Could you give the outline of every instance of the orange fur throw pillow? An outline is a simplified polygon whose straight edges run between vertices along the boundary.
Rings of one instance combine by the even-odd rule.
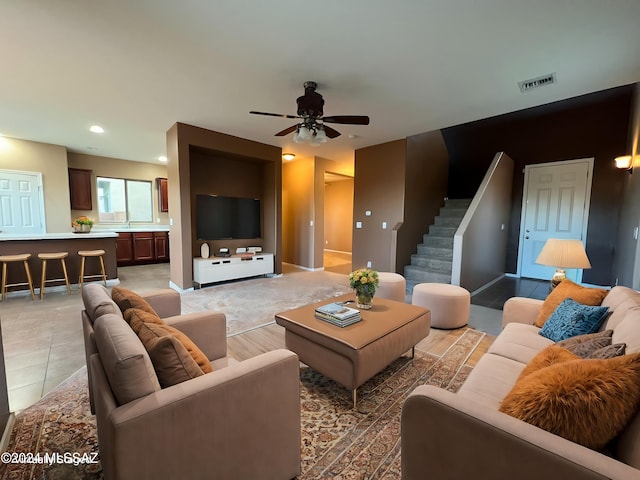
[[[520,374],[517,381],[518,381],[534,372],[546,367],[563,362],[580,359],[581,357],[560,346],[553,344],[555,345],[550,345],[539,352],[525,367]]]
[[[543,304],[535,323],[540,329],[555,310],[565,299],[569,298],[584,305],[593,306],[599,306],[609,291],[603,289],[583,287],[575,283],[568,279],[565,279],[548,295]]]
[[[116,286],[112,288],[111,295],[113,300],[118,306],[123,313],[130,308],[137,308],[145,311],[151,314],[158,316],[154,309],[151,306],[142,296],[130,290]]]
[[[532,373],[518,381],[500,405],[500,411],[574,442],[593,449],[602,449],[622,431],[635,414],[640,404],[640,353],[607,359],[588,359],[574,360],[552,365]]]

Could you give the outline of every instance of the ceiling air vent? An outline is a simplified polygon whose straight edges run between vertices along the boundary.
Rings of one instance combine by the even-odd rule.
[[[556,83],[556,78],[555,73],[519,82],[518,83],[521,92],[525,92],[536,88]]]

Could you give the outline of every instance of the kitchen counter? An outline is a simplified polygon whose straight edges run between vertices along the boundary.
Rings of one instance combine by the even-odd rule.
[[[78,284],[81,259],[77,252],[81,250],[93,250],[102,249],[105,253],[103,257],[108,283],[113,284],[119,283],[117,274],[116,245],[117,233],[108,231],[97,231],[93,230],[88,233],[75,233],[71,232],[49,233],[34,235],[18,235],[0,234],[0,249],[3,255],[9,255],[30,253],[32,256],[28,263],[34,283],[34,288],[40,288],[41,262],[37,255],[41,253],[68,252],[66,262],[70,283]],[[8,277],[12,283],[26,282],[26,276],[21,262],[8,264]],[[48,261],[47,266],[47,278],[52,279],[63,278],[61,266],[59,261]],[[85,271],[88,276],[100,272],[98,259],[87,259]],[[53,282],[47,285],[63,285],[63,282]],[[25,285],[9,289],[28,289]]]
[[[16,235],[0,233],[0,241],[9,241],[22,240],[35,241],[50,240],[71,239],[104,238],[117,237],[117,233],[114,231],[101,231],[92,229],[92,231],[88,233],[76,233],[72,232],[52,233],[29,235],[20,234]]]

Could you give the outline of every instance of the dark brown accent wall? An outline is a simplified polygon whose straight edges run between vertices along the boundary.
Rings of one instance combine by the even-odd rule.
[[[444,205],[444,199],[447,195],[447,184],[449,163],[447,149],[440,131],[434,131],[412,136],[407,138],[407,145],[405,189],[404,222],[398,232],[396,258],[396,271],[403,274],[404,266],[411,264],[411,255],[416,252],[417,244],[422,243],[423,235],[427,233],[429,225],[433,224],[435,216],[439,214],[440,207]]]
[[[614,282],[612,266],[621,205],[619,195],[625,179],[624,173],[615,169],[612,159],[627,150],[627,137],[633,89],[633,85],[629,85],[444,129],[442,133],[449,153],[449,198],[469,198],[473,196],[496,152],[504,150],[514,161],[514,174],[507,248],[506,271],[516,273],[525,165],[591,157],[595,158],[587,236],[587,252],[593,267],[583,273],[583,282],[609,286]]]

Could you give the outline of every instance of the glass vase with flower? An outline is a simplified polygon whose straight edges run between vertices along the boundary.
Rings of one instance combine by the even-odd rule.
[[[366,268],[358,269],[350,273],[349,278],[350,286],[355,290],[356,296],[356,304],[358,308],[364,309],[368,309],[372,308],[372,300],[379,282],[378,274],[376,271]]]

